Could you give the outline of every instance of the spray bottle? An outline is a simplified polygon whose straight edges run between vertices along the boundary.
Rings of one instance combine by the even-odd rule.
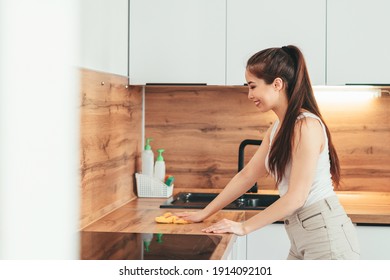
[[[153,238],[153,233],[142,233],[142,237],[144,250],[146,252],[150,252],[150,245]]]

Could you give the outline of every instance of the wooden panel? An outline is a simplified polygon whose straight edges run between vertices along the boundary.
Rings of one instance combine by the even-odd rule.
[[[134,191],[134,173],[138,166],[137,161],[139,157],[141,143],[142,107],[142,98],[141,87],[127,87],[127,78],[115,75],[85,70],[81,70],[81,105],[80,109],[81,125],[81,150],[80,161],[82,206],[81,211],[81,228],[135,197]]]
[[[150,86],[146,88],[145,107],[145,121],[146,137],[154,137],[153,149],[166,148],[165,156],[167,172],[175,176],[175,186],[182,188],[223,188],[237,171],[238,162],[238,148],[241,141],[245,139],[262,139],[267,129],[277,117],[273,112],[260,113],[251,101],[247,101],[247,87],[229,87],[219,86],[197,87],[170,87]],[[341,190],[382,191],[390,191],[390,97],[382,97],[368,101],[364,104],[335,106],[331,104],[320,104],[323,115],[331,131],[335,145],[341,159],[342,173],[342,183]],[[259,188],[270,189],[275,189],[274,180],[269,177],[258,181]],[[245,156],[246,162],[256,148],[247,146]]]
[[[199,188],[223,188],[238,169],[238,147],[243,139],[261,139],[274,119],[274,113],[259,115],[257,109],[247,99],[247,91],[245,87],[227,87],[209,86],[207,87],[146,87],[145,123],[146,136],[154,138],[153,148],[165,148],[165,156],[167,171],[175,176],[175,185],[180,187]],[[272,189],[274,185],[273,180],[267,180],[261,184],[268,184]]]
[[[382,97],[369,99],[362,102],[352,102],[352,104],[347,104],[343,102],[339,105],[331,104],[327,103],[322,106],[323,115],[331,131],[334,142],[339,155],[342,169],[342,183],[340,187],[341,190],[369,191],[390,191],[390,98],[386,96]]]

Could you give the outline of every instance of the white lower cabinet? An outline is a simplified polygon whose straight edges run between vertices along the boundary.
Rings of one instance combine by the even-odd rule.
[[[246,236],[246,259],[251,260],[283,260],[287,258],[288,252],[291,245],[283,224],[271,224]],[[357,225],[356,227],[361,249],[361,260],[390,260],[390,226],[369,226]]]
[[[360,241],[361,257],[362,260],[390,260],[390,226],[357,226],[357,230],[359,241]]]
[[[226,259],[229,260],[245,260],[247,259],[246,255],[247,245],[247,236],[238,236],[234,237],[236,238],[232,247],[229,253],[227,254]]]
[[[284,227],[284,224],[278,224],[272,224],[251,233],[247,235],[247,260],[284,260],[287,258],[290,246],[290,242]]]

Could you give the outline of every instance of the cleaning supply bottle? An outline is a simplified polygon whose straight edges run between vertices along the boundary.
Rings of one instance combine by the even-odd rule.
[[[154,177],[162,182],[164,182],[165,178],[165,162],[163,157],[162,154],[164,151],[164,149],[158,149],[157,152],[158,152],[158,156],[154,166]]]
[[[146,140],[146,144],[143,151],[142,152],[142,174],[152,177],[153,177],[154,167],[154,154],[151,148],[150,143],[153,139],[151,138],[147,138]]]
[[[157,233],[156,236],[157,238],[156,239],[157,243],[163,243],[163,238],[162,240],[163,234],[161,233]]]
[[[174,181],[174,177],[173,176],[168,174],[168,175],[165,176],[165,181],[164,183],[168,186],[172,186]]]
[[[142,233],[142,237],[144,250],[146,252],[150,252],[150,245],[153,238],[153,233]]]

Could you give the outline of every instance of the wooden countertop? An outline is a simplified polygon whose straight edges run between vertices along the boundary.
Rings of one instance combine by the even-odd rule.
[[[83,229],[85,231],[108,232],[137,233],[189,234],[196,234],[205,235],[201,230],[209,225],[218,221],[224,218],[237,221],[243,221],[245,216],[244,211],[221,211],[210,217],[201,223],[187,224],[159,224],[154,221],[155,217],[159,216],[167,212],[174,212],[168,209],[160,209],[159,206],[164,199],[144,198],[139,198],[128,203],[117,209]],[[222,238],[216,249],[210,259],[224,259],[229,251],[235,240],[236,236],[232,234],[217,234]],[[175,210],[180,211],[180,208]]]
[[[159,224],[155,223],[154,218],[161,215],[166,212],[170,212],[189,211],[185,209],[160,209],[159,205],[168,198],[136,198],[82,229],[86,231],[117,232],[140,233],[192,234],[205,234],[201,230],[211,224],[225,218],[237,221],[243,221],[259,212],[255,210],[246,211],[236,210],[223,210],[210,217],[201,223],[179,225],[173,224]],[[384,192],[379,193],[373,192],[338,192],[337,194],[347,213],[354,223],[378,225],[379,224],[390,225],[390,193]],[[229,251],[235,240],[236,236],[231,234],[220,234],[222,239],[211,258],[212,259],[224,259]],[[205,192],[218,192],[218,190],[200,190],[176,189],[175,193],[182,191]],[[276,193],[273,191],[264,191],[260,193]]]
[[[347,213],[353,222],[359,224],[374,224],[390,225],[390,192],[337,192],[337,194],[341,203],[344,207]]]

